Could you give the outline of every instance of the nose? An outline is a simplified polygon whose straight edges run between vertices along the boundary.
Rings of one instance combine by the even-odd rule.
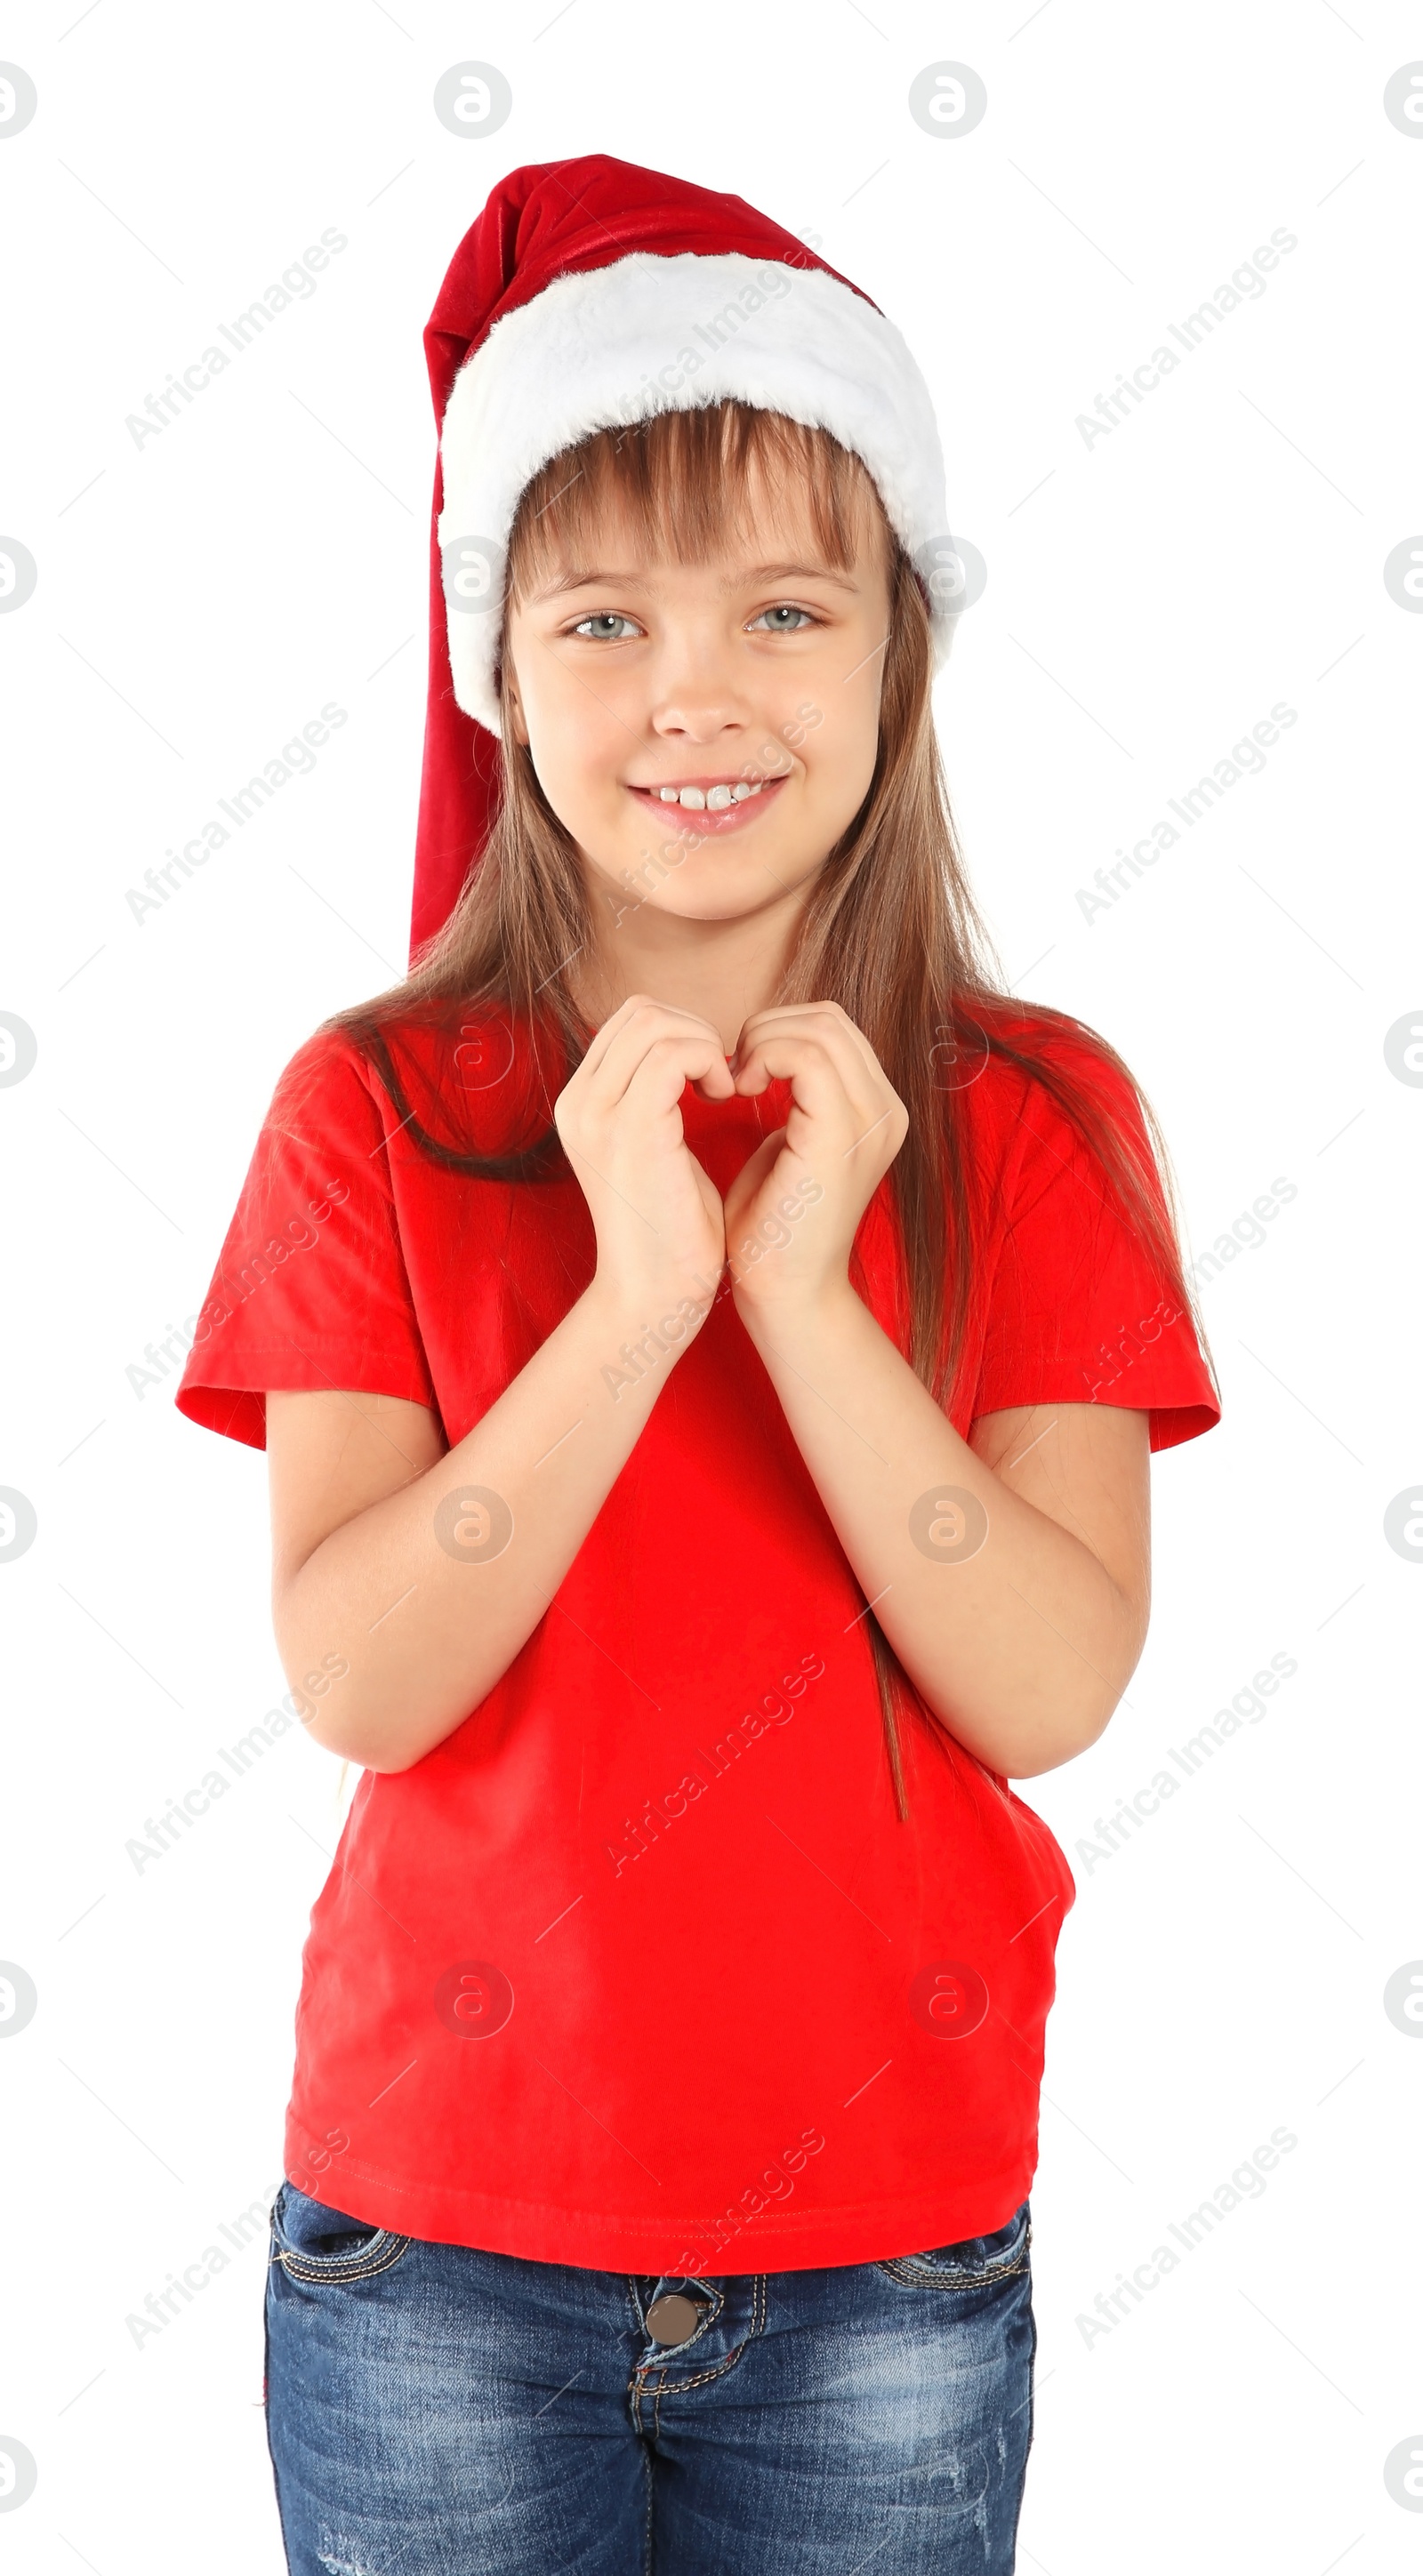
[[[737,742],[752,722],[752,710],[731,664],[731,658],[719,637],[684,632],[668,637],[661,685],[656,692],[651,717],[653,729],[661,739],[702,747],[728,747]]]
[[[653,730],[662,738],[705,748],[739,738],[745,731],[745,718],[723,697],[704,690],[696,694],[684,692],[653,712]]]

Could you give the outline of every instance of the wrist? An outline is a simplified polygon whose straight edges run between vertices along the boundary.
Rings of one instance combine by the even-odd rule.
[[[599,1346],[606,1342],[610,1352],[645,1342],[652,1351],[661,1342],[668,1358],[674,1358],[693,1341],[711,1307],[722,1281],[708,1272],[691,1278],[634,1287],[596,1275],[580,1301],[580,1311]]]
[[[846,1268],[806,1281],[775,1281],[752,1271],[738,1280],[733,1272],[733,1297],[739,1316],[753,1343],[775,1342],[789,1333],[799,1340],[834,1336],[852,1327],[867,1311],[851,1282]]]

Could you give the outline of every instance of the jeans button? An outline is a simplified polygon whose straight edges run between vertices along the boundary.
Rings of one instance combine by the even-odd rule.
[[[688,2340],[697,2326],[701,2313],[701,2303],[681,2294],[668,2294],[658,2299],[647,2312],[646,2325],[652,2340],[662,2346],[675,2346]]]

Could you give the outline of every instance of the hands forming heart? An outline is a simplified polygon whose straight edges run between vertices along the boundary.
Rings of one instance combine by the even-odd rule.
[[[779,1006],[752,1016],[742,1030],[731,1069],[738,1095],[757,1096],[772,1079],[789,1079],[793,1093],[785,1125],[766,1137],[738,1174],[723,1203],[727,1255],[739,1304],[781,1308],[845,1283],[854,1236],[869,1200],[903,1144],[909,1116],[866,1038],[838,1003]]]
[[[633,996],[603,1025],[555,1107],[557,1130],[591,1208],[598,1248],[597,1285],[635,1319],[659,1302],[674,1305],[719,1276],[727,1262],[741,1312],[789,1314],[845,1287],[854,1235],[872,1194],[901,1147],[909,1118],[867,1040],[839,1005],[830,1002],[772,1007],[747,1019],[730,1060],[712,1023],[646,997]],[[732,1183],[724,1202],[685,1142],[679,1103],[688,1080],[709,1100],[756,1096],[781,1079],[791,1082],[792,1100],[785,1124],[763,1140]]]

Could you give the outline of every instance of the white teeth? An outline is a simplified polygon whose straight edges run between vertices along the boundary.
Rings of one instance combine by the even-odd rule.
[[[765,782],[759,779],[753,783],[741,780],[732,785],[721,783],[705,791],[695,786],[676,787],[663,785],[656,792],[661,802],[676,803],[690,810],[723,810],[734,802],[741,802],[761,793]]]

